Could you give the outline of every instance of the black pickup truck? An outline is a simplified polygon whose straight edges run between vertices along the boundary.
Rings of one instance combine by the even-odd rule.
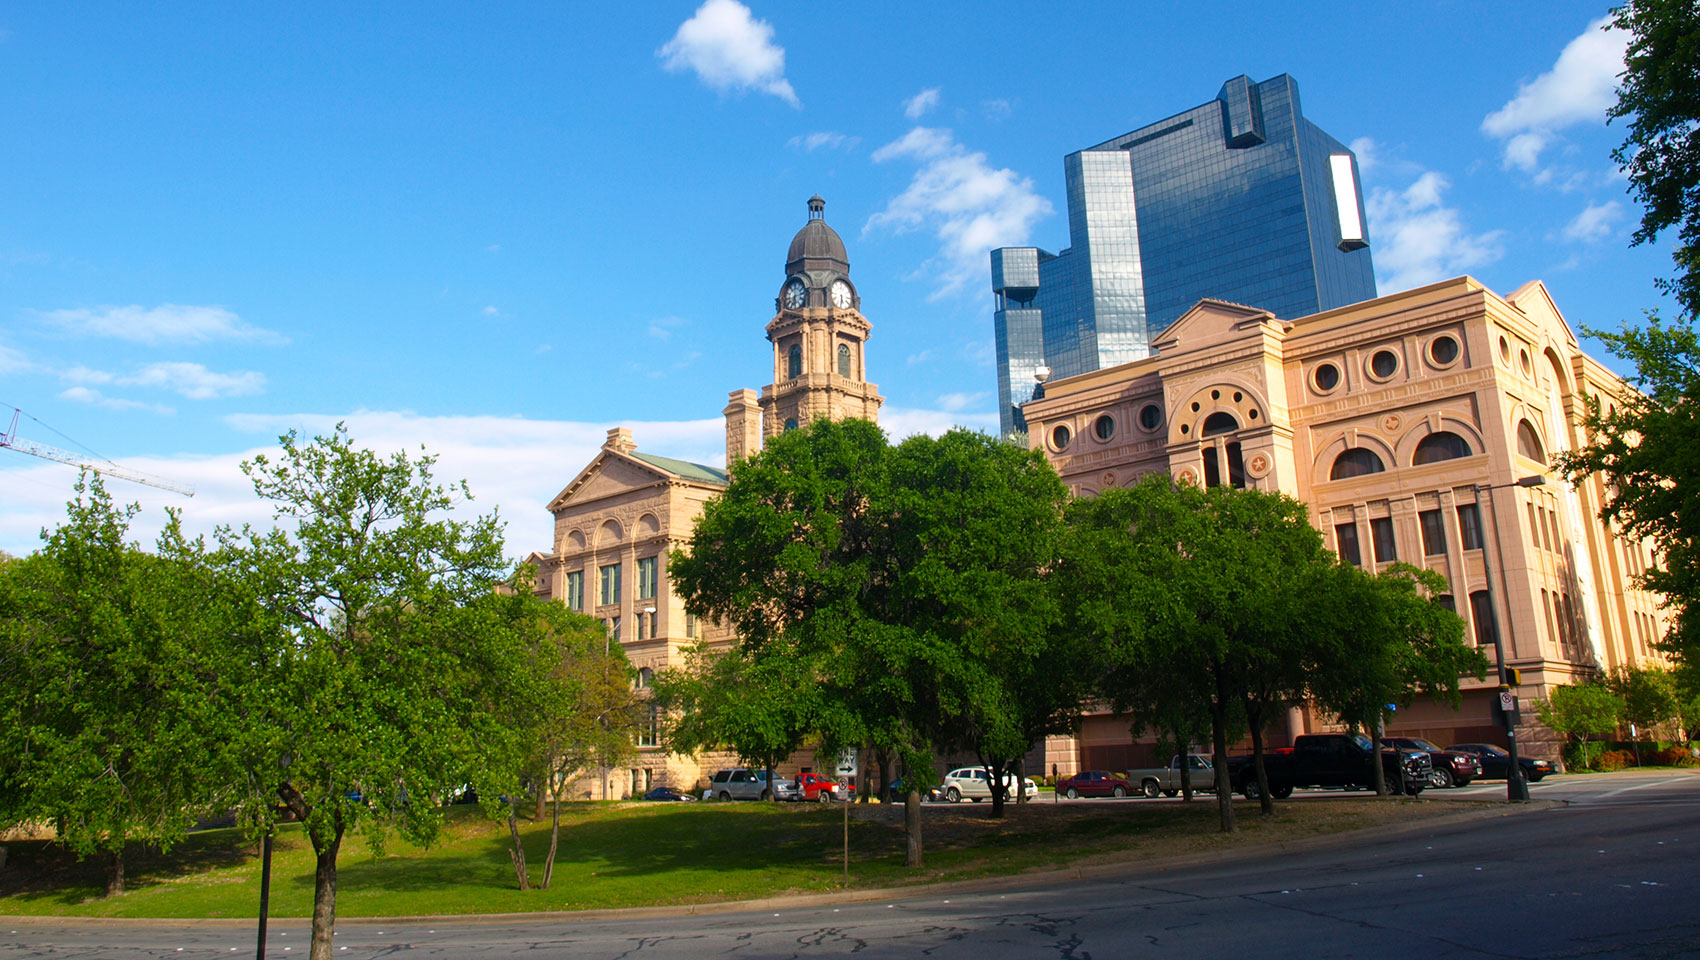
[[[1429,756],[1421,751],[1378,750],[1367,735],[1359,733],[1302,735],[1297,738],[1290,753],[1264,755],[1265,768],[1272,796],[1278,799],[1288,797],[1295,787],[1329,787],[1370,789],[1374,781],[1372,764],[1379,757],[1390,790],[1397,790],[1399,782],[1398,764],[1404,762],[1406,793],[1414,797],[1428,784],[1432,768]],[[1230,763],[1230,777],[1234,790],[1253,800],[1259,795],[1255,766],[1252,757],[1240,757]]]

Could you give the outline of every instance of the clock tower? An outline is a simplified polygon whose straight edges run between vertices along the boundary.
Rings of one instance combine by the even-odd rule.
[[[808,220],[791,241],[773,319],[767,324],[766,335],[773,349],[774,379],[757,397],[749,390],[734,391],[725,413],[727,420],[728,465],[759,450],[760,440],[806,424],[817,417],[877,419],[882,400],[876,385],[866,381],[865,346],[872,326],[860,311],[861,301],[849,277],[849,265],[842,238],[824,221],[824,201],[818,194],[808,200]]]

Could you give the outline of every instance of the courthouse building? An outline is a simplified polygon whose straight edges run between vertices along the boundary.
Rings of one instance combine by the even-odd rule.
[[[1574,489],[1549,470],[1551,455],[1583,445],[1585,398],[1610,406],[1631,388],[1580,349],[1572,328],[1539,281],[1502,297],[1467,276],[1298,318],[1211,299],[1199,302],[1154,339],[1149,358],[1044,383],[1041,397],[1024,404],[1030,444],[1044,451],[1074,493],[1088,496],[1164,470],[1182,481],[1283,492],[1309,504],[1311,520],[1343,560],[1377,571],[1398,560],[1439,571],[1452,587],[1447,602],[1466,620],[1468,639],[1492,657],[1491,638],[1498,629],[1509,666],[1521,669],[1523,703],[1602,671],[1662,660],[1652,647],[1669,626],[1656,598],[1630,582],[1652,562],[1649,542],[1626,539],[1597,519],[1605,491],[1597,477]],[[1490,669],[1486,683],[1467,679],[1461,711],[1419,700],[1390,721],[1390,732],[1438,742],[1505,742],[1489,711],[1495,680]],[[1078,737],[1053,737],[1044,748],[1045,769],[1114,768],[1150,760],[1131,740],[1125,718],[1089,716]],[[1557,759],[1558,741],[1525,709],[1518,742],[1531,754]],[[1294,709],[1274,735],[1274,745],[1327,725],[1328,719]]]
[[[661,669],[683,663],[685,650],[693,645],[730,643],[730,631],[692,618],[670,586],[668,553],[687,544],[704,506],[726,488],[729,474],[720,468],[640,452],[631,430],[611,429],[602,450],[548,505],[555,518],[553,550],[526,557],[537,570],[538,592],[603,621],[612,642],[622,644],[643,686]],[[759,392],[745,388],[731,391],[725,414],[728,467],[761,450],[763,439],[820,417],[877,419],[883,399],[866,377],[865,344],[871,333],[840,236],[824,221],[824,201],[818,195],[808,200],[808,219],[791,241],[766,335],[773,357],[773,381]],[[627,769],[601,772],[574,787],[575,797],[616,798],[638,795],[659,784],[689,790],[701,776],[735,762],[735,756],[711,753],[689,758],[671,754],[658,741],[654,712],[639,734],[635,758]]]

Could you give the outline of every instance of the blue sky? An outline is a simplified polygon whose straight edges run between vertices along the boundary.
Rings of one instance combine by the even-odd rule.
[[[765,338],[788,244],[816,191],[845,241],[873,333],[868,368],[889,402],[883,422],[897,436],[956,423],[996,430],[988,248],[1005,244],[1066,245],[1062,155],[1207,101],[1233,75],[1296,77],[1307,117],[1358,149],[1381,293],[1468,272],[1502,293],[1542,278],[1574,326],[1614,327],[1659,304],[1651,279],[1669,272],[1668,247],[1626,247],[1639,214],[1608,156],[1623,132],[1604,123],[1623,42],[1597,29],[1608,3],[1254,4],[969,4],[809,5],[711,0],[706,4],[278,5],[221,9],[55,3],[0,11],[0,377],[0,403],[24,408],[20,437],[83,450],[198,487],[193,501],[114,480],[113,492],[146,508],[136,534],[150,539],[165,504],[183,507],[190,530],[269,520],[236,467],[291,426],[317,432],[346,419],[358,440],[380,448],[423,445],[509,521],[509,553],[549,548],[548,500],[586,464],[610,426],[630,425],[644,451],[721,463],[726,392],[771,380]],[[25,553],[61,514],[75,470],[0,450],[0,549]]]

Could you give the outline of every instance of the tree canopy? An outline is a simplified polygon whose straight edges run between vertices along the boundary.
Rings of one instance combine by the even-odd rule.
[[[1631,192],[1644,209],[1641,223],[1633,239],[1634,245],[1654,241],[1662,231],[1675,227],[1679,237],[1672,255],[1678,271],[1674,278],[1656,280],[1658,287],[1675,297],[1685,318],[1700,316],[1700,82],[1700,8],[1688,0],[1633,0],[1612,10],[1611,26],[1630,35],[1617,100],[1607,115],[1612,120],[1628,119],[1626,139],[1611,155],[1627,175]]]
[[[1055,642],[1056,609],[1041,576],[1054,557],[1065,490],[1042,455],[960,429],[935,439],[918,435],[893,448],[872,422],[822,420],[772,438],[760,454],[732,466],[730,488],[704,512],[687,550],[675,553],[671,568],[689,610],[735,627],[743,653],[753,664],[776,658],[806,666],[806,677],[842,729],[901,758],[910,795],[908,863],[921,863],[919,791],[934,778],[934,747],[965,746],[1002,763],[1022,754],[1037,732],[1064,722],[1080,700],[1065,667],[1048,678],[1059,690],[1039,691],[1046,646]]]

